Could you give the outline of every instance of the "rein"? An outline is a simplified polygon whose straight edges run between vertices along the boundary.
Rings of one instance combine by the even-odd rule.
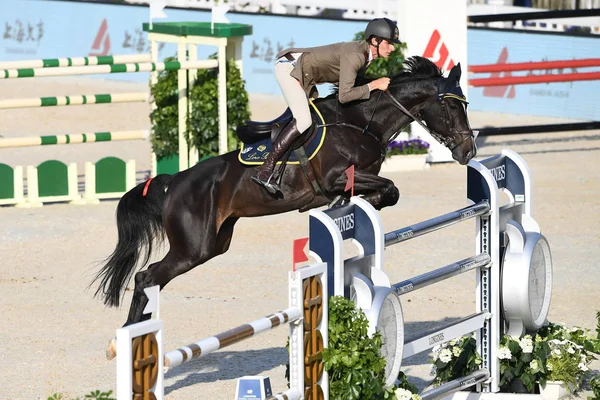
[[[380,144],[381,149],[383,157],[385,158],[385,152],[386,154],[387,145],[392,141],[388,141],[385,145],[381,144],[379,137],[372,133],[366,130],[367,127],[362,128],[356,125],[344,122],[338,120],[338,121],[331,123],[321,124],[317,125],[317,128],[321,127],[338,126],[342,126],[354,129],[359,131],[362,133],[367,135],[371,137]],[[393,134],[397,136],[397,133]]]
[[[470,138],[475,138],[474,132],[470,129],[459,131],[451,127],[447,129],[451,135],[445,137],[432,130],[424,123],[422,119],[414,115],[395,98],[390,91],[386,89],[385,92],[389,97],[396,108],[416,122],[427,132],[452,152]],[[377,99],[376,104],[370,119],[366,126],[362,128],[356,125],[340,121],[339,118],[338,104],[336,104],[336,122],[316,125],[319,127],[342,126],[354,129],[372,137],[380,144],[382,157],[384,160],[388,145],[399,135],[403,127],[393,133],[385,144],[381,143],[380,138],[367,130],[376,111],[378,102],[382,92],[381,92]],[[464,97],[453,93],[440,93],[439,88],[439,80],[438,82],[438,96],[444,115],[444,122],[447,127],[450,127],[450,116],[446,105],[443,100],[446,98],[454,98],[466,105],[469,104]],[[457,134],[463,139],[452,147],[450,145]]]
[[[426,131],[444,145],[449,148],[451,152],[464,143],[464,142],[475,135],[473,133],[471,129],[458,131],[452,127],[447,130],[452,134],[458,135],[462,137],[461,141],[451,148],[449,146],[455,136],[453,135],[445,137],[430,129],[425,125],[421,119],[414,115],[399,102],[397,100],[387,89],[385,92],[390,98],[395,106],[421,126]],[[447,127],[451,124],[446,104],[442,100],[447,97],[455,98],[464,103],[466,103],[465,99],[452,94],[443,93],[438,95],[444,115],[444,121]],[[388,142],[388,144],[399,134],[400,130],[393,134]]]

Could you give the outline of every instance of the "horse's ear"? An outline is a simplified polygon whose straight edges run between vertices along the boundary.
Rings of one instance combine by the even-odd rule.
[[[454,88],[459,81],[460,81],[461,73],[462,73],[460,63],[459,63],[451,69],[447,79],[447,85],[446,89],[447,91]]]

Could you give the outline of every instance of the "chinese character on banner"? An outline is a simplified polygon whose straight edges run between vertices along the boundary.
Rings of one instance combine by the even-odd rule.
[[[34,30],[35,26],[34,26],[29,23],[27,23],[27,41],[36,41],[35,37],[34,36]]]
[[[160,53],[166,44],[165,42],[159,42],[158,45],[158,52],[160,55]],[[151,42],[149,41],[148,40],[146,50],[147,52],[151,52]]]
[[[145,39],[143,32],[140,29],[136,29],[135,32],[136,37],[135,46],[136,51],[141,52],[143,52],[146,46]]]
[[[7,22],[5,22],[5,31],[3,37],[5,39],[11,39],[12,37],[11,30],[12,32],[12,26]]]
[[[16,36],[15,38],[17,42],[22,43],[24,39],[25,34],[23,29],[23,25],[21,21],[18,18],[16,21],[16,25],[17,29],[16,32]]]
[[[252,50],[249,58],[257,58],[266,62],[272,62],[274,58],[275,53],[274,53],[272,45],[270,39],[264,38],[262,47],[258,45],[254,40],[252,43]]]
[[[279,42],[277,42],[277,53],[279,53],[285,49],[286,48],[293,48],[295,44],[295,43],[292,38],[289,43],[286,45]]]
[[[252,50],[250,54],[250,58],[258,58],[259,56],[257,51],[259,50],[259,47],[253,39],[252,44]]]
[[[267,62],[272,62],[273,60],[274,52],[273,54],[273,49],[271,45],[271,41],[267,38],[264,39],[265,46],[265,50],[264,48],[262,59]]]
[[[132,47],[131,42],[132,37],[127,30],[123,33],[125,34],[124,40],[122,46],[124,48],[130,48]]]
[[[44,25],[43,20],[39,20],[41,21],[37,24],[38,32],[37,40],[39,44],[44,35]]]
[[[21,21],[20,19],[16,19],[12,24],[5,20],[5,26],[3,34],[3,39],[11,40],[20,44],[27,42],[35,42],[39,43],[43,37],[44,33],[44,28],[42,19],[39,23],[35,24],[28,21]]]
[[[127,49],[141,53],[145,51],[150,53],[151,49],[151,44],[149,40],[146,40],[144,33],[142,30],[135,28],[133,34],[128,31],[124,31],[124,36],[122,44],[122,48]],[[164,47],[167,44],[163,42],[158,42],[158,51],[160,52]]]

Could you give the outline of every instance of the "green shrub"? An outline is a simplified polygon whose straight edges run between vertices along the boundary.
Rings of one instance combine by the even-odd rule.
[[[111,397],[112,393],[112,391],[104,392],[99,391],[101,390],[91,391],[90,393],[85,395],[83,399],[98,400],[115,400],[115,398]],[[48,397],[48,400],[63,400],[65,399],[62,394],[58,393],[54,393],[52,396]],[[79,396],[73,400],[80,400]]]
[[[371,78],[387,77],[389,73],[391,76],[401,71],[403,61],[405,60],[406,43],[402,43],[401,45],[395,45],[395,49],[387,59],[381,58],[374,59],[369,66],[365,74],[366,77]],[[364,31],[356,33],[353,40],[365,40]],[[393,65],[393,69],[390,74],[390,70]]]
[[[324,350],[323,356],[324,366],[329,374],[330,399],[353,400],[395,398],[393,392],[395,388],[385,389],[384,385],[385,361],[380,353],[382,338],[380,333],[375,333],[372,338],[367,335],[368,322],[363,312],[355,308],[354,303],[340,296],[334,296],[329,299],[329,347]]]
[[[187,124],[188,146],[192,143],[199,151],[199,157],[218,155],[218,69],[199,69],[197,79],[192,87],[188,89],[188,98],[191,109]],[[156,103],[156,109],[151,112],[152,132],[151,143],[158,160],[176,155],[178,151],[178,106],[177,71],[162,71],[159,75],[157,83],[151,87],[151,93]],[[238,149],[238,142],[235,132],[237,126],[245,123],[250,117],[248,97],[241,74],[234,61],[230,59],[227,63],[227,109],[228,151]],[[167,58],[166,61],[176,61],[176,58]]]

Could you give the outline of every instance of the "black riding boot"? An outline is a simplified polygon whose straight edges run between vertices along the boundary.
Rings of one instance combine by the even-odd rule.
[[[296,120],[294,119],[285,127],[282,130],[273,144],[271,150],[263,164],[257,168],[255,175],[252,176],[252,180],[260,185],[264,186],[270,193],[276,193],[281,190],[274,180],[273,173],[276,163],[288,149],[294,140],[295,140],[302,134],[298,130],[296,124]]]

